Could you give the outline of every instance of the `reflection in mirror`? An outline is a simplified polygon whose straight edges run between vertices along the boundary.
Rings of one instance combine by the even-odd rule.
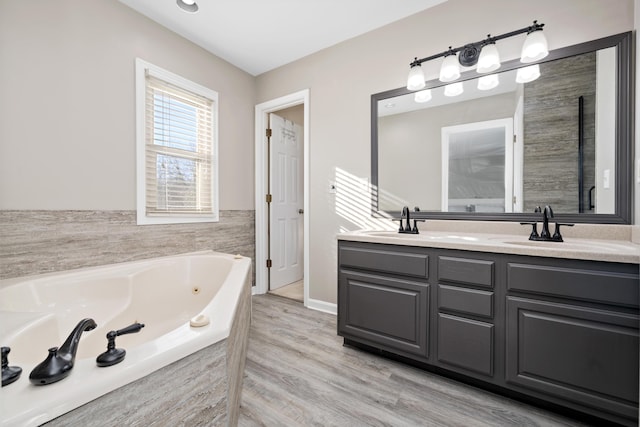
[[[537,205],[552,205],[555,212],[562,214],[601,214],[618,215],[616,195],[616,178],[619,172],[616,165],[617,117],[617,49],[616,45],[576,55],[557,58],[539,64],[539,77],[522,84],[515,66],[504,72],[462,81],[462,92],[454,96],[445,96],[446,86],[433,86],[424,91],[377,99],[377,154],[377,164],[371,181],[377,184],[377,207],[379,211],[398,211],[401,206],[419,206],[422,212],[505,213],[532,212]]]
[[[486,121],[442,128],[442,196],[441,211],[472,212],[513,212],[513,203],[518,199],[514,194],[513,181],[513,153],[512,131],[513,124],[511,118]]]

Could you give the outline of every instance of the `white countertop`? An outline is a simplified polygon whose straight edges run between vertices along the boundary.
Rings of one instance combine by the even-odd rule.
[[[465,250],[484,252],[587,260],[640,264],[640,245],[624,240],[612,240],[572,237],[565,237],[563,242],[541,242],[528,240],[528,235],[524,235],[443,231],[422,231],[418,234],[401,234],[396,231],[366,230],[360,230],[338,234],[336,239],[341,240],[400,245]]]

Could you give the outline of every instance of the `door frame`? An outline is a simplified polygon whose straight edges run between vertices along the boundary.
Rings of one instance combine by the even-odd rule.
[[[308,306],[309,292],[309,189],[309,88],[294,93],[255,105],[255,242],[256,253],[255,264],[256,281],[252,294],[263,294],[268,291],[266,259],[267,259],[267,207],[265,198],[267,193],[266,183],[267,163],[268,156],[265,131],[268,126],[268,114],[297,105],[303,105],[304,111],[303,136],[303,208],[304,212],[303,219],[303,272],[304,306]]]

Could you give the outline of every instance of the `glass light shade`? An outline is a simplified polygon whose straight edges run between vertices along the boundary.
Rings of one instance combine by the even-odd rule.
[[[537,30],[527,35],[522,49],[521,58],[521,63],[528,63],[537,61],[547,56],[549,52],[546,38],[544,35],[542,30]]]
[[[464,90],[462,82],[458,82],[456,83],[452,83],[445,86],[444,91],[444,95],[450,97],[458,96],[458,95],[462,94]]]
[[[457,80],[460,76],[460,69],[458,61],[457,55],[453,54],[445,57],[440,70],[439,80],[443,82],[451,82]]]
[[[492,75],[488,75],[480,77],[478,81],[478,86],[477,86],[479,90],[489,90],[494,88],[498,86],[499,84],[499,78],[497,74],[490,74]]]
[[[425,87],[425,77],[422,69],[420,65],[415,65],[410,68],[410,70],[407,82],[407,90],[417,90],[421,89]]]
[[[415,93],[414,97],[414,101],[417,103],[425,103],[431,100],[432,98],[432,94],[430,89],[426,89]]]
[[[491,43],[483,47],[480,54],[476,71],[479,73],[484,73],[491,72],[497,70],[501,66],[499,54],[498,50],[495,43]]]
[[[519,68],[516,75],[516,83],[527,83],[536,80],[540,75],[540,71],[539,64],[535,64],[530,66]]]

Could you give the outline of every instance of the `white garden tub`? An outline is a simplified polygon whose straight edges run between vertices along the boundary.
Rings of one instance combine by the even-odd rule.
[[[195,253],[0,281],[0,345],[11,347],[9,365],[23,368],[22,376],[15,382],[0,389],[0,426],[27,426],[38,425],[67,412],[108,392],[131,382],[201,349],[228,337],[238,300],[244,287],[250,286],[251,259],[213,252]],[[75,366],[67,378],[52,384],[37,387],[29,382],[29,374],[34,367],[45,359],[50,347],[61,346],[78,322],[85,318],[93,318],[98,325],[96,329],[83,333],[76,356]],[[122,363],[108,367],[96,367],[96,357],[106,350],[108,331],[121,329],[135,322],[146,324],[140,332],[116,337],[116,347],[126,349],[126,357]],[[194,327],[204,319],[210,320],[206,326]]]

